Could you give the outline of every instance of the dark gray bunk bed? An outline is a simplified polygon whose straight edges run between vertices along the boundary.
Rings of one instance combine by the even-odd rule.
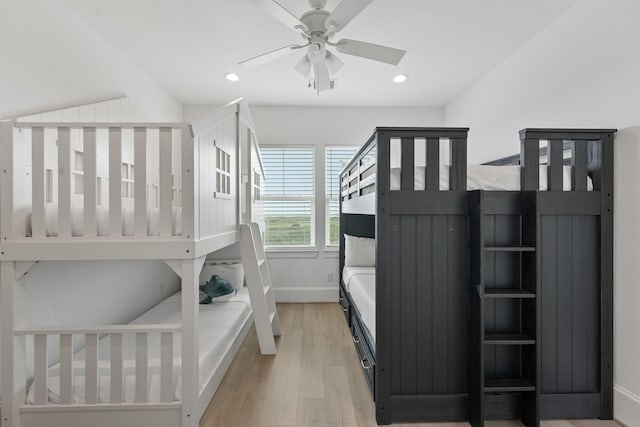
[[[375,400],[378,424],[408,421],[470,421],[473,426],[482,426],[487,419],[521,419],[526,426],[539,426],[540,419],[577,418],[613,419],[613,130],[577,129],[525,129],[520,132],[520,191],[467,191],[466,128],[378,128],[341,173],[340,243],[340,275],[345,261],[344,234],[376,238],[376,264],[375,343],[341,280],[340,301],[352,331],[361,363]],[[414,190],[415,140],[426,140],[425,190]],[[449,190],[439,191],[439,141],[450,139]],[[401,141],[401,187],[393,191],[390,186],[390,141]],[[538,191],[541,141],[548,141],[548,191]],[[571,191],[563,191],[563,153],[570,144]],[[591,179],[593,192],[587,186],[587,175]]]

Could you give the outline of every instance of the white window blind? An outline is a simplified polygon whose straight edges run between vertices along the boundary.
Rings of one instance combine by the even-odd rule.
[[[326,212],[325,237],[327,246],[337,246],[339,243],[339,209],[340,187],[340,171],[353,157],[359,148],[355,147],[326,147],[325,157],[326,177]]]
[[[260,150],[267,179],[264,183],[263,188],[264,211],[266,227],[265,234],[265,245],[269,247],[310,247],[315,246],[314,203],[314,158],[313,147],[262,147]]]

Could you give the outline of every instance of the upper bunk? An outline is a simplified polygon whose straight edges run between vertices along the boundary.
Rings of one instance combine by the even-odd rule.
[[[432,211],[440,213],[464,214],[467,208],[466,191],[486,190],[498,197],[498,192],[515,199],[520,191],[544,191],[542,207],[571,211],[579,209],[600,213],[601,206],[612,205],[613,177],[613,129],[551,129],[529,128],[520,131],[520,152],[517,163],[511,158],[508,166],[467,165],[467,144],[468,128],[431,128],[377,127],[372,135],[340,173],[341,191],[341,213],[374,215],[384,208],[378,203],[379,195],[384,195],[389,208],[396,214]]]
[[[253,212],[261,212],[259,196],[264,174],[253,123],[247,102],[240,98],[189,123],[145,123],[29,122],[15,120],[0,122],[0,162],[2,171],[0,185],[0,261],[115,259],[156,259],[173,260],[197,258],[239,241],[239,223],[253,221]]]

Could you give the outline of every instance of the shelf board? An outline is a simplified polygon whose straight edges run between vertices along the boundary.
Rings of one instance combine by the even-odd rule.
[[[518,392],[535,391],[535,386],[525,379],[521,378],[489,378],[485,380],[485,384],[484,391],[492,393],[497,392]]]
[[[490,345],[530,345],[535,344],[535,340],[527,335],[515,333],[486,333],[484,343]]]
[[[483,250],[490,252],[532,252],[536,250],[536,248],[532,246],[485,246]]]
[[[535,298],[535,294],[526,290],[510,288],[485,288],[485,292],[484,294],[485,298]]]

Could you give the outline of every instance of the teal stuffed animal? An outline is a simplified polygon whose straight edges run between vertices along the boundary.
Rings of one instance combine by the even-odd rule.
[[[209,304],[214,301],[222,299],[224,297],[228,298],[236,294],[237,291],[229,282],[217,275],[213,275],[209,281],[199,287],[201,294],[200,304]]]

